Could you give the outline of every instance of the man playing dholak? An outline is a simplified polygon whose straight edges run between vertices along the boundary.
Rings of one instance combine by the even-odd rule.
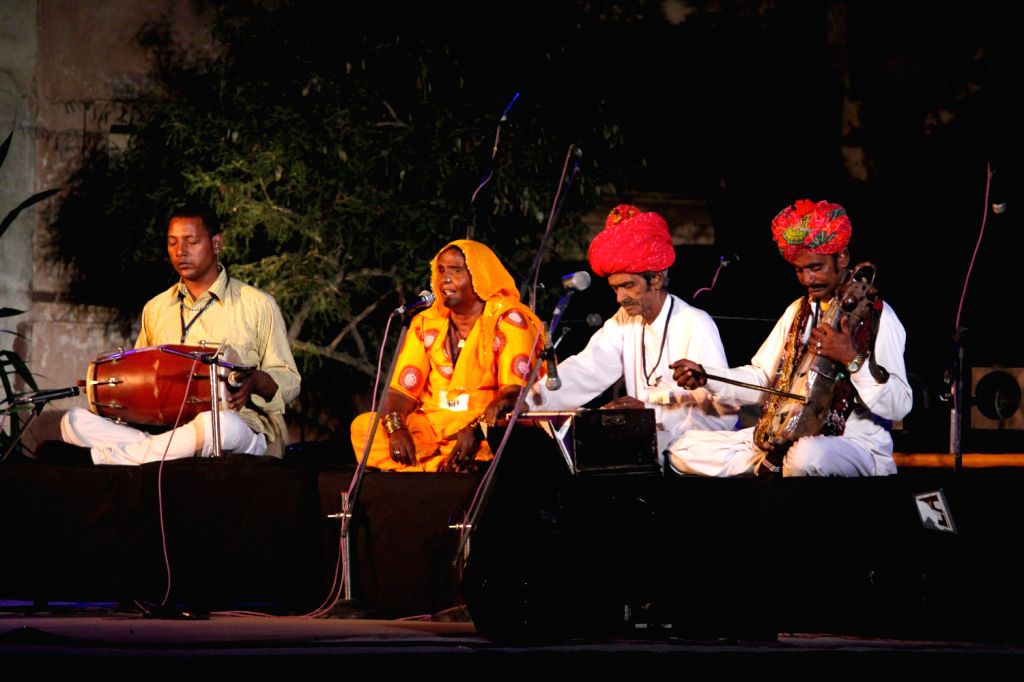
[[[635,206],[619,205],[610,212],[605,227],[592,242],[587,253],[592,271],[606,278],[621,307],[591,338],[584,350],[560,363],[561,389],[549,391],[541,380],[534,385],[530,403],[532,409],[565,409],[581,407],[623,378],[627,394],[608,403],[605,408],[654,409],[660,461],[664,451],[688,429],[736,429],[736,410],[715,402],[705,390],[686,390],[672,384],[671,358],[690,357],[715,365],[727,363],[717,327],[709,315],[668,292],[668,270],[676,258],[667,222],[656,212],[644,212]]]
[[[519,301],[519,294],[511,276],[488,246],[471,240],[457,240],[445,246],[431,262],[431,286],[437,300],[413,319],[396,364],[396,372],[386,396],[382,419],[367,459],[367,466],[400,471],[428,471],[463,470],[475,461],[487,461],[493,456],[477,425],[485,419],[489,424],[515,404],[522,386],[529,378],[539,345],[540,320]],[[352,443],[358,458],[363,453],[374,413],[359,415],[351,425]]]
[[[167,234],[167,250],[170,261],[181,280],[152,299],[145,306],[136,348],[167,344],[197,344],[204,340],[216,347],[223,339],[239,355],[241,364],[256,366],[228,396],[228,410],[222,410],[219,418],[222,452],[283,457],[285,442],[284,406],[298,395],[301,380],[287,339],[285,322],[274,298],[265,292],[234,279],[218,261],[224,242],[217,216],[204,207],[189,207],[176,211],[170,219]],[[214,451],[210,411],[202,412],[195,419],[174,429],[155,436],[101,417],[80,408],[72,408],[60,421],[63,441],[90,449],[95,464],[135,464],[195,456],[210,456]]]
[[[704,375],[705,368],[687,358],[673,363],[675,381],[687,388],[705,387],[720,401],[733,404],[766,403],[758,426],[731,433],[690,431],[670,449],[671,467],[682,473],[721,476],[780,473],[786,476],[859,476],[888,475],[896,472],[890,429],[893,421],[902,419],[911,409],[912,397],[904,365],[905,330],[891,307],[876,299],[873,320],[867,322],[870,334],[854,333],[846,316],[841,316],[838,328],[816,321],[826,316],[829,306],[841,305],[833,296],[849,279],[851,224],[845,210],[837,204],[802,200],[780,212],[772,221],[772,232],[782,256],[794,267],[799,283],[807,289],[807,294],[790,305],[748,366],[731,369],[707,368],[709,374],[788,392],[796,383],[796,373],[805,354],[812,353],[836,363],[836,390],[845,397],[844,382],[851,390],[849,400],[843,399],[843,410],[832,409],[817,435],[803,436],[791,443],[765,448],[772,428],[779,424],[780,397],[714,380]]]

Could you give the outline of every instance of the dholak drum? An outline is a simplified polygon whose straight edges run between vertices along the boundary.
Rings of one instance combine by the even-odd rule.
[[[211,397],[209,365],[175,353],[213,353],[214,347],[179,345],[166,345],[120,351],[100,356],[88,366],[86,390],[90,411],[100,416],[127,423],[154,426],[172,426],[181,410],[181,423],[186,423],[200,413],[211,409]],[[224,400],[225,383],[232,368],[218,367],[221,400]],[[237,353],[226,346],[220,357],[231,364],[238,361]]]

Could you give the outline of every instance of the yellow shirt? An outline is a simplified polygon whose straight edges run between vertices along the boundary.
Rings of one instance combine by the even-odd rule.
[[[194,301],[183,282],[178,283],[149,301],[143,309],[141,330],[135,348],[180,343],[197,345],[201,340],[216,345],[225,340],[239,354],[241,364],[254,365],[271,376],[277,384],[279,390],[269,402],[254,393],[250,399],[255,408],[247,406],[239,410],[239,416],[256,432],[265,434],[268,441],[268,453],[281,457],[286,439],[284,418],[285,406],[297,397],[301,380],[287,339],[285,322],[274,298],[265,292],[230,277],[222,267],[218,277],[207,291]],[[187,331],[183,334],[183,320]]]

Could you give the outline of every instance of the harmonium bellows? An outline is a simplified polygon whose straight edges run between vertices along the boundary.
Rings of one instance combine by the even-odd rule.
[[[638,474],[659,473],[655,417],[653,409],[583,409],[572,411],[532,411],[519,416],[507,448],[525,447],[528,440],[530,448],[539,442],[557,450],[573,474]],[[493,448],[497,447],[507,428],[508,420],[504,419],[488,432],[488,438]],[[547,437],[538,441],[536,434],[543,434]]]

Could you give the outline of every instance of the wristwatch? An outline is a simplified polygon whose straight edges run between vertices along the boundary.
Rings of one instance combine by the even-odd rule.
[[[864,360],[864,354],[858,353],[847,365],[846,367],[849,373],[852,374],[856,372],[860,369],[863,364]]]

